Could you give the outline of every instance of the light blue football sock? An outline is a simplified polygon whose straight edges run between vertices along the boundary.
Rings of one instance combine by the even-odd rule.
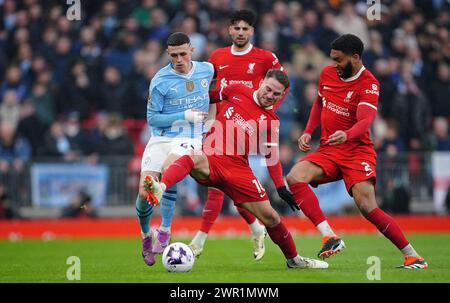
[[[150,230],[150,218],[153,212],[153,206],[146,201],[140,199],[139,194],[136,199],[136,209],[137,215],[139,219],[139,225],[140,223],[142,233],[147,234]]]
[[[177,192],[177,185],[173,185],[169,190],[165,191],[162,197],[160,205],[161,211],[162,222],[161,223],[161,228],[167,231],[169,231],[171,226],[172,220],[173,215],[175,207]]]

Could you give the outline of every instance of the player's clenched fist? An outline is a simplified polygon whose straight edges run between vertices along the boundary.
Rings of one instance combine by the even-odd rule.
[[[311,135],[307,133],[304,133],[298,140],[298,144],[301,151],[306,152],[310,150],[311,150],[311,148],[309,144],[311,140]]]

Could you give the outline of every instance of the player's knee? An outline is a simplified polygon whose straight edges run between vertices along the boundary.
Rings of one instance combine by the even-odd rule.
[[[262,223],[267,227],[270,228],[275,226],[279,224],[280,220],[279,214],[274,211],[274,210],[264,214],[263,218],[261,218]]]
[[[369,187],[361,186],[357,187],[355,186],[352,191],[353,196],[356,203],[358,207],[363,215],[367,215],[369,213],[378,206],[376,202],[375,196],[373,190]]]
[[[286,177],[286,182],[287,180],[288,185],[291,185],[302,182],[309,183],[310,181],[307,173],[305,170],[297,169],[292,169],[288,174]]]
[[[139,194],[139,199],[142,201],[146,201],[147,199],[147,193],[142,189],[143,190],[139,190],[138,196]]]

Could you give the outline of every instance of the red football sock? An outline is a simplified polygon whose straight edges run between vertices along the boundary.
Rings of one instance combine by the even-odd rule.
[[[224,193],[218,189],[212,188],[208,188],[208,192],[207,199],[205,203],[202,215],[202,219],[201,226],[200,230],[203,232],[208,233],[219,215],[222,208],[224,197]]]
[[[301,210],[312,222],[316,226],[327,219],[325,217],[319,205],[319,202],[315,194],[311,189],[307,183],[300,182],[289,186],[289,188],[295,198],[297,203]]]
[[[408,240],[406,238],[400,228],[391,216],[390,216],[384,212],[379,208],[376,208],[370,212],[366,217],[370,222],[376,226],[379,231],[395,245],[398,249],[402,249],[409,244]]]
[[[298,255],[295,244],[292,237],[290,233],[282,222],[281,222],[275,226],[270,228],[266,226],[267,231],[269,235],[273,242],[279,246],[287,260],[295,257]]]
[[[256,217],[248,211],[240,207],[237,207],[237,209],[242,218],[250,225],[251,224],[256,221]]]
[[[184,155],[172,163],[167,169],[163,175],[161,182],[166,185],[166,190],[170,189],[172,186],[183,179],[190,173],[194,166],[194,163],[189,155]]]

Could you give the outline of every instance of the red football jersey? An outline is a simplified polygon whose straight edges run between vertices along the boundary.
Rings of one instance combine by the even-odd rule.
[[[269,51],[264,50],[251,45],[249,49],[243,52],[235,52],[232,46],[216,49],[211,55],[208,61],[213,64],[216,75],[217,83],[220,83],[220,87],[240,83],[254,89],[258,88],[261,80],[262,80],[269,69],[283,69],[276,55]]]
[[[245,52],[236,52],[232,46],[216,49],[211,55],[208,61],[213,64],[216,76],[218,91],[222,87],[232,84],[242,83],[253,89],[258,89],[261,81],[269,69],[278,69],[283,70],[283,68],[275,54],[269,51],[251,45]],[[283,99],[280,99],[274,107],[276,109]],[[286,95],[287,91],[283,94]]]
[[[277,157],[276,152],[278,148],[278,143],[279,121],[277,116],[272,110],[262,108],[257,104],[256,95],[256,90],[250,88],[242,84],[235,84],[222,87],[220,97],[222,105],[216,116],[216,120],[207,134],[203,144],[203,149],[206,154],[224,155],[241,160],[248,165],[248,154],[259,154],[265,156],[270,160],[270,156]],[[274,163],[266,163],[269,165],[273,165],[278,162],[278,158],[274,158]]]
[[[320,142],[322,146],[328,139],[328,137],[338,130],[348,130],[357,123],[356,113],[358,106],[368,106],[377,112],[377,108],[379,93],[379,83],[370,71],[363,66],[355,76],[347,79],[340,79],[335,68],[331,66],[327,66],[322,71],[319,81],[319,96],[322,100],[321,123],[322,130]],[[373,146],[368,130],[366,133],[358,138],[352,139],[343,144],[361,144]]]

